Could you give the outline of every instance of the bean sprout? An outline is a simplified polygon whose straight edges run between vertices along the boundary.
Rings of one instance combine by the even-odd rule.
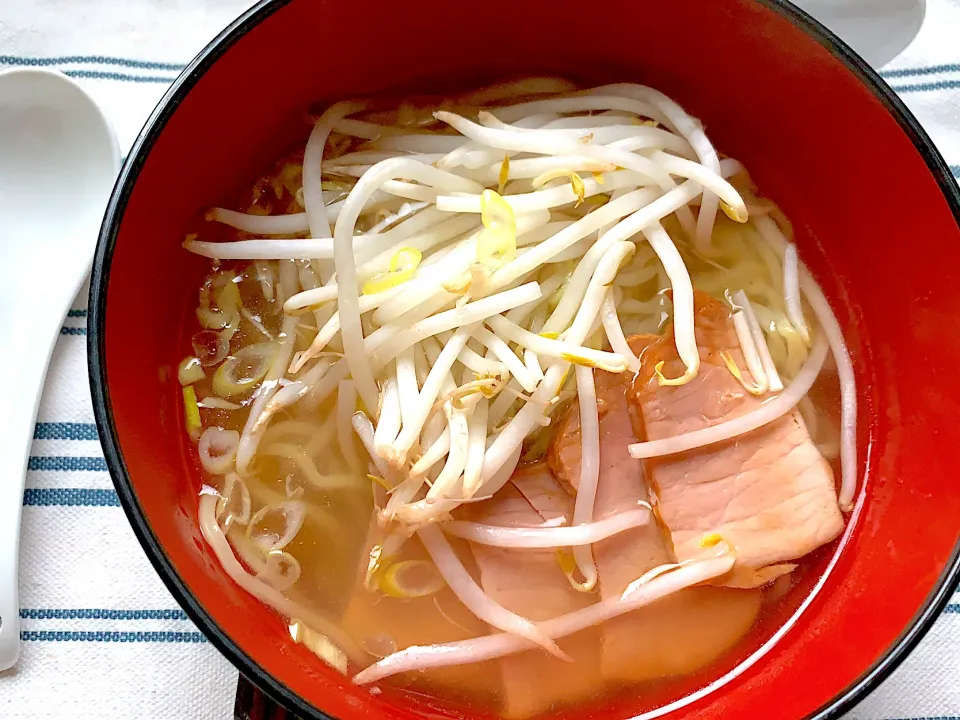
[[[574,525],[584,525],[592,523],[600,469],[600,438],[598,404],[592,369],[579,366],[575,368],[579,406],[581,449],[581,461],[573,519]],[[583,578],[582,589],[588,592],[594,588],[598,580],[597,569],[591,546],[578,545],[573,548],[574,559]]]
[[[588,546],[623,532],[647,525],[651,516],[650,508],[644,504],[641,508],[621,512],[599,521],[571,526],[545,527],[505,527],[460,521],[447,522],[441,527],[446,534],[465,539],[475,543],[497,547],[520,549],[547,549],[569,547]]]
[[[787,315],[791,323],[799,332],[805,343],[810,343],[810,333],[803,315],[800,297],[799,278],[799,261],[796,246],[792,243],[788,243],[784,250],[784,278],[783,282]]]
[[[829,342],[837,367],[840,382],[841,398],[841,486],[839,494],[839,503],[842,510],[851,511],[853,504],[853,498],[856,491],[858,466],[856,442],[857,396],[853,364],[839,324],[823,292],[805,267],[801,266],[799,284]],[[757,227],[764,238],[775,250],[785,255],[789,242],[770,217],[764,216],[757,219]]]

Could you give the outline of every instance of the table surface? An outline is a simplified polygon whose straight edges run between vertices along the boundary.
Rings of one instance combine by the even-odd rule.
[[[226,720],[232,716],[237,674],[183,614],[153,572],[127,524],[107,474],[96,433],[86,375],[86,290],[81,292],[67,318],[52,361],[38,419],[24,500],[21,566],[23,649],[19,665],[0,676],[0,717],[16,720],[67,718],[74,720]],[[84,85],[114,122],[125,155],[146,117],[184,64],[251,1],[243,0],[4,0],[0,5],[0,68],[43,65],[65,71]],[[960,0],[929,0],[927,19],[916,41],[882,72],[926,128],[957,175],[960,170]],[[915,719],[960,720],[960,597],[956,596],[928,636],[895,674],[847,717],[858,720]]]

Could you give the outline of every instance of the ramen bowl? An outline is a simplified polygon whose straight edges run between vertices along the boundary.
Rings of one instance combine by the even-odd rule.
[[[461,90],[520,75],[559,75],[585,84],[642,82],[668,93],[703,122],[719,148],[742,161],[760,187],[791,217],[802,257],[827,294],[851,347],[859,391],[859,487],[843,536],[823,553],[784,611],[760,616],[753,643],[706,671],[647,693],[625,693],[556,712],[557,717],[835,718],[873,689],[909,653],[945,606],[957,579],[960,494],[952,481],[960,438],[960,395],[954,378],[959,363],[957,269],[960,265],[960,197],[951,173],[920,126],[895,95],[848,47],[786,2],[747,0],[647,3],[613,0],[599,7],[559,0],[548,5],[487,1],[467,15],[454,5],[430,0],[412,5],[278,0],[259,3],[216,38],[175,81],[132,148],[108,208],[95,261],[90,298],[89,363],[95,411],[106,458],[122,504],[144,549],[170,591],[212,643],[259,687],[302,718],[368,718],[481,717],[482,711],[388,688],[376,694],[355,685],[290,639],[287,622],[229,580],[202,537],[196,516],[201,479],[184,432],[176,367],[206,261],[185,253],[179,244],[197,213],[235,197],[291,144],[306,108],[348,97]]]

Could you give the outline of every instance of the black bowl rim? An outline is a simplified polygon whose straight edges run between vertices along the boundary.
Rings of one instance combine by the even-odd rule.
[[[186,67],[172,83],[136,138],[112,193],[100,232],[91,278],[89,302],[88,368],[95,418],[106,462],[123,508],[141,545],[166,587],[210,642],[254,683],[296,715],[315,720],[335,720],[332,716],[313,706],[264,669],[225,633],[185,584],[158,541],[135,494],[117,437],[106,377],[105,348],[106,291],[120,222],[145,158],[178,105],[215,61],[255,26],[293,0],[261,0],[225,28]],[[937,182],[960,227],[960,190],[946,162],[912,113],[875,70],[827,28],[786,0],[756,0],[811,36],[844,64],[883,105],[913,144]],[[861,676],[809,717],[819,720],[833,720],[847,712],[889,676],[919,643],[946,606],[960,578],[960,540],[931,593],[898,638]]]

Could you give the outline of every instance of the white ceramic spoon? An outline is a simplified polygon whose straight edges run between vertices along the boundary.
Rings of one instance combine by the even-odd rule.
[[[81,87],[60,73],[33,68],[0,72],[0,298],[0,379],[4,390],[0,408],[0,558],[0,671],[11,667],[19,657],[20,635],[18,592],[18,563],[20,520],[27,460],[31,445],[38,404],[49,359],[65,315],[89,271],[105,206],[119,169],[120,153],[115,133],[101,111]]]
[[[906,48],[919,32],[925,15],[925,0],[792,0],[795,4],[821,22],[848,44],[873,67],[878,69],[892,60]]]

